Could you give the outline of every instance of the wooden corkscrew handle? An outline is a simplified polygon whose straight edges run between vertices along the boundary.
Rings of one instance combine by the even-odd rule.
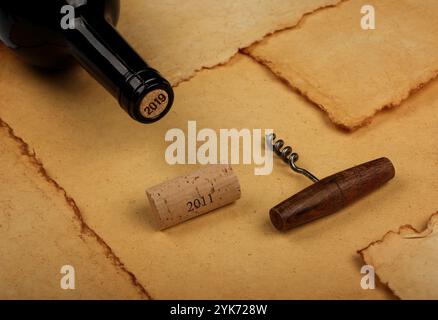
[[[380,158],[343,171],[323,179],[286,200],[270,210],[270,217],[273,224],[278,230],[285,231],[331,214],[336,212],[380,187],[395,176],[395,170],[393,165],[389,159],[385,158]]]

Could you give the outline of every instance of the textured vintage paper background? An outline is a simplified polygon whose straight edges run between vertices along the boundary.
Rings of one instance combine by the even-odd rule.
[[[403,299],[438,299],[438,258],[437,254],[438,242],[437,232],[438,220],[438,214],[434,214],[431,218],[426,229],[420,233],[410,226],[405,226],[401,227],[398,233],[394,232],[389,232],[380,240],[373,243],[365,249],[360,252],[365,262],[370,265],[374,266],[377,273],[381,281],[387,284],[396,295]]]
[[[64,74],[37,71],[22,64],[4,50],[0,48],[0,118],[13,128],[16,135],[24,139],[35,151],[50,176],[62,186],[75,201],[85,222],[103,239],[153,298],[392,298],[391,294],[381,287],[374,291],[363,291],[360,286],[360,269],[363,263],[356,252],[389,230],[408,223],[421,230],[431,213],[437,209],[438,172],[434,169],[438,162],[437,146],[438,82],[433,82],[411,97],[397,109],[382,113],[373,124],[353,134],[348,134],[337,129],[317,107],[293,91],[266,68],[245,55],[239,54],[224,66],[199,72],[197,76],[175,88],[177,100],[173,110],[161,122],[151,126],[145,126],[135,123],[117,107],[113,99],[80,68],[74,68]],[[393,161],[397,171],[396,178],[378,192],[338,214],[284,234],[277,232],[269,222],[268,209],[309,184],[305,178],[292,174],[282,162],[276,161],[273,175],[255,178],[252,166],[234,166],[242,186],[242,199],[235,204],[163,232],[152,229],[150,211],[144,192],[146,188],[194,169],[190,166],[168,166],[164,159],[164,133],[171,128],[186,128],[188,120],[198,120],[198,128],[272,128],[301,154],[300,163],[321,177],[381,156],[387,156]],[[162,66],[173,65],[172,58],[181,59],[181,53],[163,57]]]
[[[347,129],[356,129],[368,123],[376,112],[384,108],[397,106],[414,91],[438,76],[438,1],[434,0],[419,1],[415,0],[352,0],[341,4],[335,8],[310,16],[301,24],[301,28],[287,30],[276,34],[247,50],[253,57],[270,68],[278,75],[326,111],[333,122]],[[360,22],[362,5],[374,5],[376,12],[376,30],[363,31]]]
[[[197,70],[214,67],[219,64],[227,62],[241,48],[245,48],[275,31],[295,26],[300,20],[304,14],[311,13],[321,8],[337,4],[343,0],[238,0],[201,0],[147,0],[123,0],[119,28],[133,46],[145,57],[148,62],[159,70],[174,84],[191,78]]]
[[[0,298],[5,299],[30,299],[34,298],[45,299],[119,299],[124,298],[139,299],[148,297],[143,287],[135,282],[135,278],[120,267],[119,262],[109,251],[107,247],[76,215],[64,192],[46,174],[27,146],[20,140],[14,137],[12,132],[4,123],[0,123],[0,188],[1,192],[0,203]],[[60,283],[62,276],[59,271],[63,265],[74,265],[76,278],[75,290],[61,290]]]

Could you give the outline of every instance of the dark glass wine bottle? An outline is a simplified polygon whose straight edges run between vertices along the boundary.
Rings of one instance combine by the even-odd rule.
[[[171,85],[155,70],[150,67],[123,38],[114,28],[118,20],[120,4],[118,0],[0,0],[0,39],[22,59],[34,65],[52,68],[58,68],[68,65],[72,57],[76,58],[83,67],[111,93],[132,118],[143,123],[150,123],[161,119],[169,110],[173,103],[173,91]]]

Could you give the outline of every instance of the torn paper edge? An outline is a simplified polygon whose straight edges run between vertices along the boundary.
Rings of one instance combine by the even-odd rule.
[[[68,194],[65,189],[58,184],[48,173],[42,163],[37,157],[35,151],[31,150],[28,144],[21,138],[16,135],[11,127],[4,121],[0,117],[0,128],[4,128],[6,130],[8,137],[14,141],[21,153],[35,168],[38,174],[58,192],[63,196],[68,206],[73,210],[73,217],[79,222],[81,235],[78,237],[88,236],[96,240],[103,250],[103,253],[117,269],[126,274],[131,283],[137,290],[143,299],[153,299],[147,291],[132,272],[128,270],[124,264],[120,259],[113,251],[111,247],[85,222],[81,212],[74,199],[70,196]]]
[[[366,247],[357,251],[357,252],[361,257],[365,264],[370,264],[370,261],[367,261],[367,250],[374,246],[379,245],[385,242],[389,238],[394,236],[398,236],[407,239],[418,239],[425,238],[434,232],[435,223],[436,225],[435,218],[438,222],[438,211],[437,213],[432,214],[428,220],[426,228],[422,231],[418,231],[411,225],[404,225],[400,227],[398,231],[389,231],[379,240],[372,242]],[[376,276],[379,282],[385,286],[393,295],[399,299],[401,298],[394,289],[389,282],[386,282],[381,279],[378,274],[378,270],[376,270]]]
[[[318,93],[311,93],[309,89],[302,88],[298,85],[295,84],[296,81],[289,79],[285,76],[279,70],[275,70],[272,66],[273,62],[259,56],[251,54],[248,50],[244,49],[241,52],[268,69],[271,73],[294,91],[303,96],[307,100],[318,107],[327,114],[331,122],[339,128],[348,132],[352,132],[371,124],[377,115],[385,111],[391,110],[403,104],[407,100],[429,84],[438,79],[438,70],[434,70],[429,73],[424,75],[422,79],[418,81],[416,85],[400,95],[400,96],[397,100],[387,103],[382,106],[376,108],[367,116],[359,120],[348,123],[339,120],[336,114],[327,109],[322,103],[318,103]],[[300,80],[307,82],[304,78]],[[308,87],[312,87],[310,83]]]
[[[258,38],[252,40],[248,40],[247,42],[233,50],[233,51],[228,57],[223,59],[220,61],[202,66],[193,70],[189,75],[183,76],[179,79],[175,79],[175,82],[171,84],[174,87],[178,87],[181,83],[186,82],[190,80],[195,77],[198,73],[204,70],[211,70],[217,67],[223,66],[230,62],[240,51],[250,47],[262,41],[267,37],[275,33],[295,28],[301,25],[302,21],[304,21],[307,16],[318,13],[320,11],[327,9],[336,7],[342,3],[350,0],[339,0],[333,4],[329,4],[318,7],[310,11],[304,13],[300,16],[294,21],[277,27],[272,30],[265,33]]]

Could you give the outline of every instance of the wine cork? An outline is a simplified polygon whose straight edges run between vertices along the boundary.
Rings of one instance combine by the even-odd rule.
[[[161,184],[146,190],[147,195],[159,229],[162,230],[207,213],[236,201],[241,197],[241,191],[239,182],[230,165],[209,165],[189,174]]]

